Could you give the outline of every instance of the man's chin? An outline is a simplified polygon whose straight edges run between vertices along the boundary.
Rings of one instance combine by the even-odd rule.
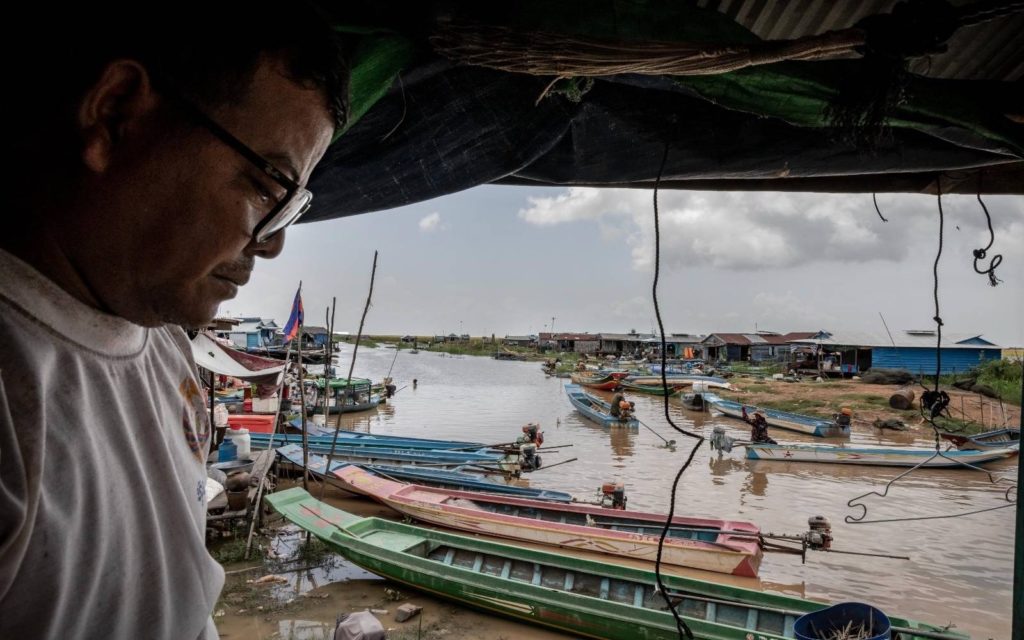
[[[159,309],[159,318],[163,324],[176,324],[188,329],[202,329],[207,327],[216,314],[221,302],[235,296],[223,297],[206,297],[200,300],[190,300],[183,298],[175,300],[165,300]]]

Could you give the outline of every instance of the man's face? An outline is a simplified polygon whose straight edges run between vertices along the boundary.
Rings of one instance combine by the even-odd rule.
[[[273,258],[283,249],[284,231],[259,244],[253,240],[253,231],[275,205],[282,188],[248,159],[200,125],[194,123],[169,100],[163,100],[150,119],[142,118],[112,155],[110,169],[97,178],[100,205],[90,221],[95,223],[82,239],[75,257],[77,265],[103,308],[139,324],[153,326],[166,322],[195,326],[212,319],[220,303],[235,296],[238,288],[248,282],[256,257]],[[321,91],[301,87],[287,78],[279,61],[267,58],[259,65],[248,93],[238,102],[206,112],[216,123],[300,185],[304,185],[329,144],[334,126]],[[175,117],[186,125],[167,127]]]

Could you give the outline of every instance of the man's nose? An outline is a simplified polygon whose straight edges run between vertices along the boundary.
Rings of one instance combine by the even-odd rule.
[[[263,242],[252,242],[251,249],[252,254],[258,257],[266,259],[272,259],[278,256],[282,251],[284,246],[286,231],[282,229],[274,234]]]

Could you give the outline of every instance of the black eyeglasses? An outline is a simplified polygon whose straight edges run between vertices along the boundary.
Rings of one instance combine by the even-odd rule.
[[[278,198],[277,203],[254,228],[253,238],[256,243],[262,243],[297,220],[310,208],[312,193],[287,176],[271,163],[239,140],[177,91],[172,91],[164,94],[171,98],[193,118],[205,127],[215,136],[245,158],[284,189],[286,194]]]

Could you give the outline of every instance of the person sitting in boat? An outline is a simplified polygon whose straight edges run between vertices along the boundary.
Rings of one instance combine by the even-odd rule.
[[[768,434],[768,424],[764,412],[757,410],[749,421],[752,427],[751,434],[751,442],[755,444],[778,444]]]
[[[611,399],[610,404],[610,415],[617,418],[621,417],[621,404],[625,399],[623,393],[615,393]]]
[[[848,427],[851,425],[852,415],[852,410],[848,407],[843,407],[840,413],[835,414],[834,418],[836,424],[842,427]]]

